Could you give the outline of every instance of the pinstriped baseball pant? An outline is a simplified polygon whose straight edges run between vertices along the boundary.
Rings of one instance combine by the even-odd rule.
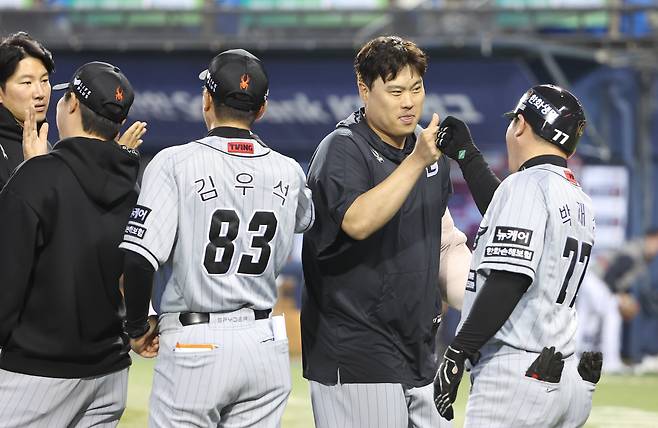
[[[583,426],[590,413],[595,385],[582,379],[577,371],[578,359],[573,355],[564,360],[564,366],[559,384],[549,383],[525,376],[526,371],[539,354],[517,349],[504,345],[485,345],[481,350],[481,358],[471,371],[471,380],[472,384],[466,410],[465,427],[472,428],[483,428],[564,427],[573,428]]]
[[[117,425],[126,405],[128,370],[127,368],[118,372],[92,378],[76,379],[48,378],[0,370],[0,425],[4,428],[16,428],[33,427],[37,428],[68,427],[98,427],[109,428]]]
[[[311,394],[315,424],[317,428],[447,428],[452,427],[452,423],[440,417],[433,401],[433,384],[415,388],[408,388],[395,383],[349,384],[326,385],[310,380]]]
[[[178,313],[160,315],[160,348],[156,362],[150,404],[149,427],[184,427],[263,428],[278,427],[291,389],[290,368],[287,339],[273,341],[271,319],[254,320],[253,310],[244,309],[228,314],[211,314],[211,323],[182,326],[178,320]],[[198,346],[211,345],[205,349]]]

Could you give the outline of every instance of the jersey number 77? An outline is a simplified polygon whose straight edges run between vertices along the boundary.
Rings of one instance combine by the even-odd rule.
[[[568,259],[570,264],[560,290],[556,303],[563,304],[566,298],[567,292],[567,288],[569,287],[577,262],[584,265],[578,281],[577,287],[573,297],[568,307],[573,307],[579,290],[586,272],[590,259],[592,247],[592,244],[585,242],[580,242],[576,239],[572,237],[567,237],[562,257]]]

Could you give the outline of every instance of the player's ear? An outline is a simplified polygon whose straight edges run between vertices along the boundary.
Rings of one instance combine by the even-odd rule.
[[[258,111],[255,120],[259,120],[265,114],[267,107],[267,101],[265,101]]]
[[[69,114],[73,114],[75,112],[79,109],[79,101],[77,97],[73,94],[70,94],[69,98],[67,101],[67,110]]]
[[[529,125],[528,124],[523,116],[524,115],[518,114],[514,122],[514,134],[516,138],[519,138],[527,129]]]
[[[370,91],[368,87],[363,81],[360,77],[357,77],[357,84],[359,95],[362,100],[365,103],[363,104],[367,103]]]
[[[211,108],[213,104],[212,101],[212,97],[207,89],[207,88],[204,87],[203,91],[202,100],[203,110],[204,112],[208,112]]]

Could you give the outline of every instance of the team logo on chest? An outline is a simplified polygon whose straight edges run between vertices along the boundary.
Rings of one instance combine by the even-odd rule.
[[[384,161],[383,157],[374,149],[371,148],[371,151],[379,163],[383,163]]]
[[[428,178],[429,178],[437,174],[439,170],[438,163],[439,162],[436,162],[426,167],[426,174]]]

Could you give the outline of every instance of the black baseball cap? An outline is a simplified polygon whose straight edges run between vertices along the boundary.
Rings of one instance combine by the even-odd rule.
[[[96,113],[116,123],[121,123],[127,116],[134,99],[134,91],[129,81],[119,68],[108,63],[102,62],[90,62],[82,66],[75,72],[71,81],[53,86],[52,90],[60,90],[69,89],[75,93],[80,102]]]
[[[222,103],[236,109],[246,111],[256,111],[266,102],[268,94],[268,76],[260,60],[249,52],[243,49],[233,49],[221,53],[214,57],[208,68],[199,74],[199,78],[204,81],[208,91]]]

